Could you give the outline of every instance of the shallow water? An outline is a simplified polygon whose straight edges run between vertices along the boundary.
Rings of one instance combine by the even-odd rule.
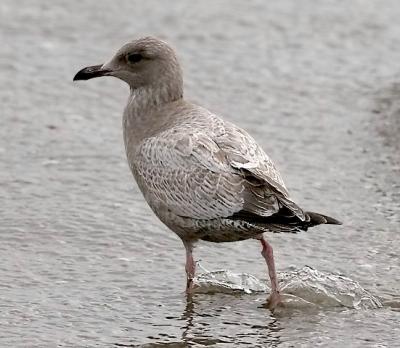
[[[19,1],[3,0],[0,4],[0,37],[3,44],[0,56],[0,99],[2,104],[0,138],[0,347],[185,347],[192,346],[239,347],[338,347],[396,347],[400,333],[400,273],[399,269],[400,177],[400,64],[400,6],[398,1],[326,1],[317,4],[313,1],[203,1],[199,3],[150,1]],[[327,276],[340,274],[383,303],[382,309],[361,309],[338,306],[296,306],[272,315],[264,306],[267,294],[199,293],[188,299],[184,293],[184,249],[177,237],[158,222],[141,197],[126,164],[121,132],[121,114],[129,91],[117,80],[101,79],[75,85],[71,79],[81,67],[103,62],[123,43],[142,34],[158,34],[175,45],[183,62],[187,96],[249,130],[277,163],[294,198],[301,206],[342,219],[344,226],[322,226],[297,235],[276,234],[266,236],[273,246],[280,275],[299,273],[305,265]],[[261,280],[267,280],[265,266],[256,240],[229,244],[199,244],[194,253],[207,270],[225,269],[234,274],[250,274]]]

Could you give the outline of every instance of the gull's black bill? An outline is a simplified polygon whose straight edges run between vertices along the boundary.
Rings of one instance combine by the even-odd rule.
[[[74,76],[73,81],[82,80],[86,80],[107,75],[110,71],[102,68],[103,65],[94,65],[96,66],[92,66],[81,69],[78,73]]]

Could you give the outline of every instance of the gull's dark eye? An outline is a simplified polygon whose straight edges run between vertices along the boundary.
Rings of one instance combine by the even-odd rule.
[[[126,59],[128,62],[129,63],[134,64],[140,62],[143,58],[143,56],[139,53],[129,53],[131,54],[127,54]]]

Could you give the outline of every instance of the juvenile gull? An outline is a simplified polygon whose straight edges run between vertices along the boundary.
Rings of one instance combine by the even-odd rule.
[[[128,43],[122,47],[108,63],[84,68],[75,75],[74,80],[85,80],[102,76],[114,76],[126,82],[130,87],[130,95],[123,116],[123,130],[125,147],[129,166],[148,204],[161,221],[181,238],[186,249],[187,292],[192,291],[195,272],[195,264],[192,254],[194,243],[200,240],[212,242],[233,242],[251,238],[258,239],[262,246],[262,256],[266,259],[272,290],[267,303],[272,310],[281,302],[276,274],[272,248],[263,236],[263,232],[296,232],[320,224],[341,224],[336,219],[317,213],[305,211],[292,201],[281,177],[270,158],[247,132],[207,110],[183,99],[183,83],[181,69],[174,50],[166,43],[154,37],[146,37]]]

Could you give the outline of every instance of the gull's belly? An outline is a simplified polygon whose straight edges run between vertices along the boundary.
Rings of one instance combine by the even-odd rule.
[[[232,220],[228,218],[202,219],[195,219],[178,215],[172,212],[166,204],[155,195],[152,192],[147,186],[146,181],[133,171],[136,181],[147,203],[155,214],[165,225],[179,236],[182,240],[203,240],[211,242],[233,242],[252,238],[266,230],[257,226],[238,220]]]

